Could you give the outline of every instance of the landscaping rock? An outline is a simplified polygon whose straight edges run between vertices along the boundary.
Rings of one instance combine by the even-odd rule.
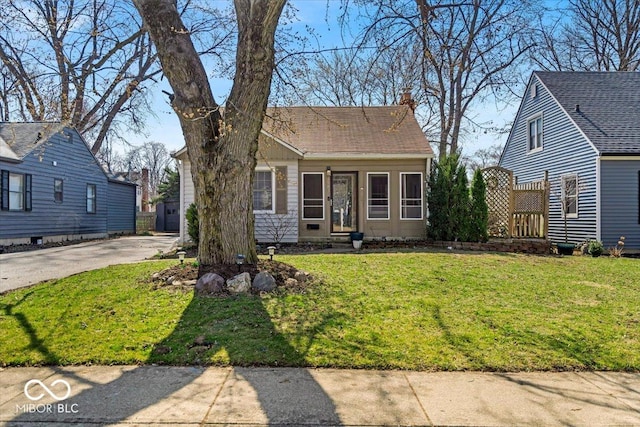
[[[197,281],[198,280],[186,280],[182,283],[186,286],[192,286],[196,285]]]
[[[301,271],[297,271],[294,276],[294,279],[298,281],[300,283],[305,283],[307,282],[309,278],[309,274],[307,272]]]
[[[251,277],[249,273],[245,272],[235,276],[231,279],[227,280],[226,285],[227,283],[227,288],[230,292],[238,294],[241,293],[248,293],[251,288]]]
[[[270,292],[276,288],[276,282],[274,277],[270,273],[266,272],[260,272],[254,278],[252,286],[255,290],[263,292]]]
[[[171,276],[167,278],[165,282],[167,286],[168,285],[171,285],[173,282],[175,278],[175,276]]]
[[[287,278],[285,281],[285,286],[288,287],[294,288],[298,286],[299,283],[298,280],[297,280],[293,278]]]
[[[217,294],[224,293],[225,289],[225,283],[224,278],[219,275],[215,273],[207,273],[200,277],[197,281],[195,285],[195,291],[196,295],[212,295]]]

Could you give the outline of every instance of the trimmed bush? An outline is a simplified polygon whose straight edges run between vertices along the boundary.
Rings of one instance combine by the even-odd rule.
[[[187,226],[187,231],[189,236],[194,243],[198,246],[199,240],[199,227],[198,212],[197,207],[195,203],[191,203],[186,212]]]
[[[469,207],[469,200],[468,181],[466,175],[466,169],[459,161],[459,154],[446,157],[442,162],[435,162],[429,181],[429,192],[427,198],[429,206],[428,231],[428,236],[435,240],[451,241],[455,240],[464,241],[468,239]]]
[[[475,171],[472,182],[471,193],[470,218],[469,229],[469,241],[482,242],[487,241],[488,237],[488,207],[486,201],[486,187],[483,176],[480,169]]]

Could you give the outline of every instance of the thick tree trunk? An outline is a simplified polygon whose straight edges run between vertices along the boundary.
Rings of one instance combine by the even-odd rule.
[[[199,259],[201,265],[233,264],[237,254],[244,254],[249,264],[257,261],[254,236],[253,199],[252,194],[253,171],[256,163],[257,143],[268,99],[274,63],[274,36],[279,18],[286,0],[235,0],[239,32],[234,83],[225,110],[224,121],[212,94],[204,68],[176,8],[174,0],[133,0],[156,46],[163,70],[174,91],[172,104],[180,120],[191,163],[200,228]]]

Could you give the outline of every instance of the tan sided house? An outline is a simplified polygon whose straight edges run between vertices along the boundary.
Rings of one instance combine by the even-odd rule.
[[[346,240],[351,232],[363,232],[365,239],[419,239],[425,236],[426,210],[425,188],[434,153],[408,105],[382,107],[291,107],[269,108],[259,140],[258,162],[255,170],[253,196],[256,225],[256,238],[258,242],[314,242],[336,240]],[[179,162],[181,180],[181,241],[187,241],[185,211],[195,199],[187,150],[183,148],[173,155]]]

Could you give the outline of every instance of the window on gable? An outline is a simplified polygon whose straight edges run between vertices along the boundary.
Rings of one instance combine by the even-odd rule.
[[[389,173],[368,173],[368,182],[367,213],[368,219],[389,219]]]
[[[1,171],[1,206],[2,210],[19,211],[31,211],[32,207],[32,176],[28,174],[13,173],[5,170]]]
[[[574,174],[572,175],[566,175],[562,177],[562,206],[564,210],[563,214],[566,214],[567,218],[578,218],[578,176]]]
[[[96,213],[96,185],[94,184],[87,184],[86,201],[86,209],[87,213]]]
[[[422,181],[422,173],[400,173],[401,183],[401,219],[422,219],[423,215],[422,208],[423,210]]]
[[[302,173],[302,219],[316,219],[320,220],[324,219],[324,173]]]
[[[528,150],[530,151],[542,149],[543,145],[543,127],[542,116],[539,116],[528,121]]]
[[[274,202],[273,201],[273,190],[274,186],[273,179],[273,175],[272,171],[258,171],[260,170],[254,172],[253,197],[253,207],[254,211],[273,211]]]
[[[63,180],[61,179],[56,178],[55,180],[54,178],[54,201],[57,203],[62,203],[63,201]]]

